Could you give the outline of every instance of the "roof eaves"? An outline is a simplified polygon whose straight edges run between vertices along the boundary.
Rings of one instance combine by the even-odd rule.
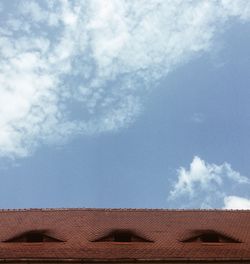
[[[47,259],[45,258],[16,258],[14,259],[0,259],[0,263],[55,263],[136,263],[174,263],[172,264],[179,263],[214,263],[250,263],[250,258],[202,258],[198,259],[188,258],[183,258],[175,259],[177,258],[159,259],[129,259],[125,258],[111,259],[83,259],[75,258],[77,259],[69,258],[70,259],[52,258]]]

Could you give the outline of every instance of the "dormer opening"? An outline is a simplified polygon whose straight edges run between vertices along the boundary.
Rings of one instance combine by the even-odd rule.
[[[108,233],[108,234],[101,237],[92,241],[93,242],[107,242],[124,243],[143,242],[153,242],[139,235],[133,231],[129,230],[115,230]]]
[[[201,242],[210,243],[216,243],[220,242],[220,239],[217,233],[205,233],[201,235],[200,234],[200,238]]]
[[[32,233],[27,233],[26,236],[26,242],[33,243],[39,242],[43,242],[45,239],[44,235],[40,233],[36,232],[30,232]]]
[[[23,243],[33,243],[52,242],[64,242],[47,234],[46,231],[42,230],[38,230],[40,231],[32,231],[26,232],[16,236],[4,241],[5,242],[18,243],[16,242]]]
[[[114,242],[131,242],[132,240],[132,234],[130,232],[122,231],[118,231],[114,233]]]
[[[201,243],[240,243],[240,241],[239,240],[227,235],[220,233],[216,231],[210,230],[196,230],[192,232],[194,234],[192,234],[186,239],[182,240],[182,242],[187,242],[192,243],[190,242]]]

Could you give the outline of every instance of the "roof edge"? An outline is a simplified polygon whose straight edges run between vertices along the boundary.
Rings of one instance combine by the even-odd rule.
[[[55,263],[136,263],[188,263],[186,262],[199,263],[249,263],[250,259],[248,258],[234,258],[236,259],[228,258],[224,258],[218,259],[220,258],[194,259],[190,258],[176,259],[177,258],[169,259],[71,259],[63,259],[57,258],[59,259],[53,258],[48,259],[44,258],[41,259],[37,258],[23,258],[19,259],[15,258],[17,259],[0,259],[0,263]]]
[[[245,212],[249,213],[250,209],[198,209],[185,209],[157,208],[94,208],[82,207],[72,208],[65,208],[61,207],[63,208],[12,208],[10,209],[0,208],[0,212],[33,212],[33,211],[37,212],[62,211],[106,211],[104,212],[114,211],[114,212],[118,211],[127,212],[125,211],[142,212],[146,212],[144,211],[151,212],[181,212],[231,212],[241,212]]]

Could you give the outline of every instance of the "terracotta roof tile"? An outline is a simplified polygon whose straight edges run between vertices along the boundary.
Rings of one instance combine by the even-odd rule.
[[[149,260],[178,260],[246,259],[250,260],[250,211],[192,210],[170,210],[148,209],[27,209],[25,210],[0,210],[0,259],[71,259],[94,260],[120,260],[124,259]],[[196,230],[211,230],[238,240],[243,243],[213,243],[191,242],[187,243],[181,242],[184,238],[191,237]],[[144,238],[154,242],[128,242],[124,243],[118,242],[93,242],[115,230],[129,230]],[[44,242],[38,243],[10,242],[5,241],[34,230],[45,230],[47,235],[65,242]]]

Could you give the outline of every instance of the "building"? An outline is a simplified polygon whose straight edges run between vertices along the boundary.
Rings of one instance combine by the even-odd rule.
[[[0,210],[0,262],[25,263],[158,263],[250,263],[250,211],[194,210],[168,210],[146,209],[31,209],[27,210]]]

